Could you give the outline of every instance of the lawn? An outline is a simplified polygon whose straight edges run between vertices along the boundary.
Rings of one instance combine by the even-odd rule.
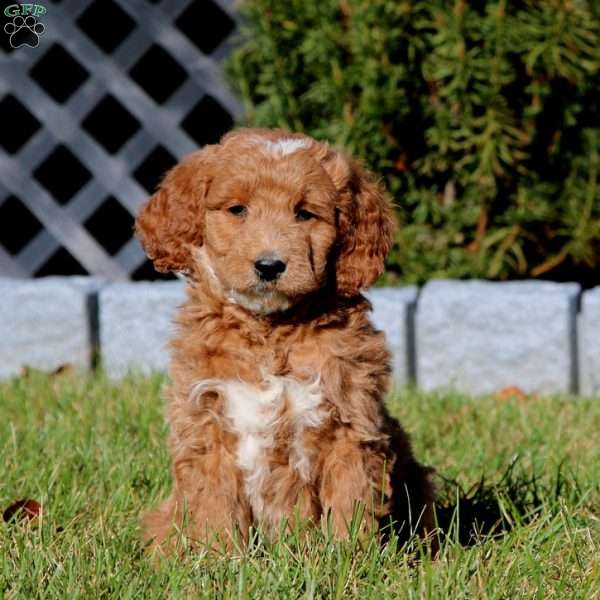
[[[422,553],[416,543],[400,548],[393,537],[383,548],[376,539],[333,542],[318,530],[302,536],[297,531],[271,543],[256,535],[252,544],[230,556],[200,555],[168,560],[154,568],[146,558],[138,538],[138,514],[167,493],[169,480],[160,378],[130,380],[116,385],[99,376],[86,378],[68,373],[51,377],[33,373],[0,385],[0,507],[4,509],[20,498],[36,499],[44,505],[43,517],[38,525],[0,521],[0,598],[142,598],[150,597],[268,598],[600,598],[600,398],[589,400],[565,397],[470,398],[454,394],[424,394],[406,389],[390,399],[390,409],[412,434],[417,456],[437,469],[441,550],[435,561]]]

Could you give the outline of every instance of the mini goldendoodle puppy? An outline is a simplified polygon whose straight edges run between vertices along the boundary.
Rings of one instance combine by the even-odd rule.
[[[345,536],[354,509],[363,506],[362,529],[367,533],[387,516],[394,518],[404,531],[426,532],[432,528],[432,491],[428,470],[415,461],[406,433],[387,413],[383,402],[390,382],[390,358],[383,335],[368,321],[369,303],[360,293],[379,277],[392,242],[393,218],[387,197],[372,175],[352,158],[306,136],[277,130],[242,129],[228,134],[220,141],[188,156],[167,174],[154,196],[144,206],[135,224],[138,236],[158,271],[185,271],[189,281],[187,299],[177,318],[177,336],[172,340],[168,413],[173,471],[173,493],[163,505],[145,516],[145,535],[153,547],[169,551],[180,532],[197,544],[211,543],[215,536],[228,544],[236,531],[244,538],[251,524],[272,532],[298,518],[317,522],[325,516],[336,535]]]

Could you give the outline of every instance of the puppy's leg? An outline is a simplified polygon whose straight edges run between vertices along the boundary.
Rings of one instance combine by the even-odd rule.
[[[310,521],[316,522],[319,514],[319,503],[314,491],[313,485],[302,478],[296,470],[287,465],[273,468],[263,488],[264,509],[260,520],[271,536],[275,536],[281,529],[282,523],[286,524],[288,530],[293,531],[297,524],[305,524]]]
[[[158,550],[168,554],[180,545],[183,535],[193,547],[200,548],[204,546],[215,548],[222,544],[231,547],[234,537],[238,532],[244,539],[251,521],[251,512],[242,490],[242,475],[227,444],[223,442],[224,432],[212,430],[218,425],[205,424],[206,428],[202,433],[202,440],[210,440],[210,444],[194,442],[188,436],[185,444],[178,440],[172,444],[174,452],[173,463],[174,486],[171,497],[158,509],[145,515],[143,520],[144,537],[153,550]]]
[[[385,450],[378,444],[361,443],[351,432],[340,428],[334,440],[322,449],[319,462],[319,497],[324,516],[330,514],[334,536],[339,537],[346,537],[355,512],[364,510],[359,526],[361,533],[369,533],[377,527],[379,519],[389,512],[389,499],[391,494],[390,473],[392,466],[386,459]]]

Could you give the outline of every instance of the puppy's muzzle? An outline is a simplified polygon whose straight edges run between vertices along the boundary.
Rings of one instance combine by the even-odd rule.
[[[260,280],[269,282],[278,279],[285,270],[286,268],[286,264],[278,258],[273,256],[264,256],[257,259],[254,264],[255,270]]]

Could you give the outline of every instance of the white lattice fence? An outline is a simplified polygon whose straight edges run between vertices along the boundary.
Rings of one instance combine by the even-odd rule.
[[[46,4],[47,12],[41,19],[46,28],[37,48],[11,48],[5,35],[0,62],[0,275],[30,277],[58,273],[88,273],[116,280],[151,276],[151,269],[131,231],[133,216],[165,170],[183,155],[218,138],[240,114],[240,105],[222,79],[221,62],[229,51],[237,24],[231,0],[65,0]]]

